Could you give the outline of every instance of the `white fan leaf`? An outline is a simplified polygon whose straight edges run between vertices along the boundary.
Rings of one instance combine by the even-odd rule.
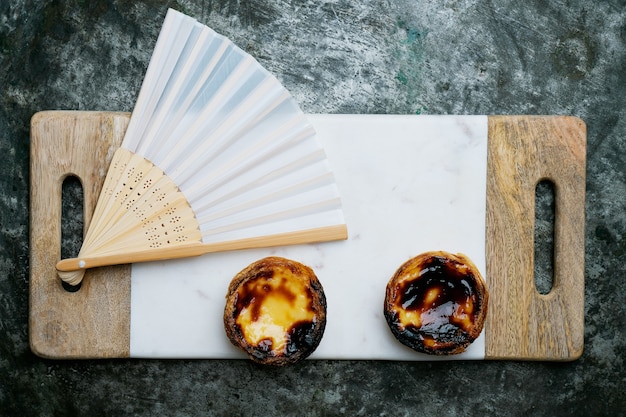
[[[112,263],[117,259],[130,260],[136,252],[139,260],[186,256],[204,252],[198,245],[206,245],[206,252],[272,245],[343,239],[347,236],[338,190],[330,166],[310,124],[289,92],[253,58],[224,37],[194,19],[169,9],[160,33],[121,147],[116,154],[109,170],[80,254],[80,258],[107,258],[91,262],[80,261],[79,265]],[[167,247],[180,247],[169,254]]]

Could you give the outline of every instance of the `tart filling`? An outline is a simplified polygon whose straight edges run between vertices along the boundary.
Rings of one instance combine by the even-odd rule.
[[[253,263],[235,276],[229,288],[224,317],[225,330],[231,342],[246,352],[251,359],[257,362],[278,365],[293,363],[310,355],[318,346],[324,331],[326,320],[326,301],[323,289],[311,268],[294,261],[277,257],[268,257]]]
[[[488,294],[484,281],[477,268],[469,258],[461,254],[456,255],[441,251],[423,253],[411,259],[402,265],[387,284],[384,311],[385,317],[394,336],[402,343],[420,352],[440,355],[462,353],[481,334],[487,312]]]

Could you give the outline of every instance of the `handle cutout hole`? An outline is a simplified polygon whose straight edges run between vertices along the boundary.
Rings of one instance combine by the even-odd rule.
[[[540,294],[545,295],[550,293],[554,284],[554,257],[555,247],[554,243],[555,231],[555,203],[556,199],[554,182],[548,180],[542,180],[536,185],[535,194],[535,215],[534,238],[534,271],[535,287]]]
[[[82,184],[79,178],[75,176],[69,176],[63,181],[62,188],[62,202],[61,225],[61,259],[77,257],[83,242],[84,218],[84,194]],[[81,284],[74,286],[62,281],[62,285],[65,290],[69,292],[75,292],[80,289]]]

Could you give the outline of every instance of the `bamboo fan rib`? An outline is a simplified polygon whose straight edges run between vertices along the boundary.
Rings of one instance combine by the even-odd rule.
[[[214,251],[346,239],[347,233],[338,190],[325,154],[305,116],[287,90],[255,60],[227,39],[191,18],[169,9],[160,33],[121,147],[114,156],[90,225],[78,258],[63,260],[57,264],[59,275],[70,284],[80,283],[85,268],[112,264],[191,256]]]

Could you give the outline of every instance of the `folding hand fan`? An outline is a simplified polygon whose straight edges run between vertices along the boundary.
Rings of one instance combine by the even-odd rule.
[[[86,268],[108,265],[192,256],[217,251],[345,239],[347,232],[337,188],[325,154],[304,115],[286,89],[256,61],[224,37],[193,19],[170,9],[165,19],[121,147],[115,152],[78,258],[59,261],[57,270],[64,281],[76,286],[82,279]]]

